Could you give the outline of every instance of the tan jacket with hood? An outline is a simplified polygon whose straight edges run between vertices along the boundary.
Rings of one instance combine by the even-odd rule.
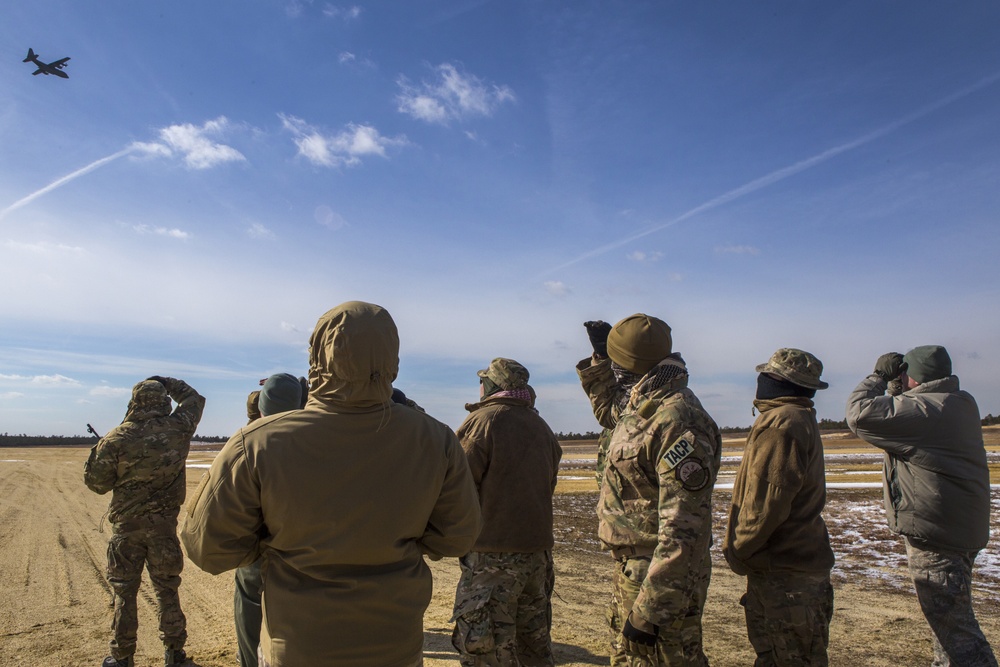
[[[449,427],[414,409],[390,402],[391,386],[398,369],[398,336],[390,314],[378,306],[349,301],[321,316],[312,337],[310,356],[310,397],[305,408],[263,418],[241,429],[227,442],[191,500],[181,538],[190,559],[207,572],[220,573],[262,557],[264,627],[261,638],[263,656],[271,666],[375,665],[389,667],[415,664],[422,652],[422,618],[431,596],[431,574],[422,557],[459,556],[470,550],[480,530],[480,511],[475,487],[459,442]]]

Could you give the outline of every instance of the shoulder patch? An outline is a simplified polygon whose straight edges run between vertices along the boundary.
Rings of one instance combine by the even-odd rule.
[[[676,469],[676,478],[687,491],[699,491],[707,486],[711,478],[709,471],[703,463],[695,457],[688,460],[684,460]]]
[[[662,455],[662,461],[666,464],[667,470],[673,470],[682,461],[693,453],[695,450],[693,439],[689,439],[686,434],[671,445]]]

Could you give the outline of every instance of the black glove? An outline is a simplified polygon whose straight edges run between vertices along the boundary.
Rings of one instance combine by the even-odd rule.
[[[899,377],[902,372],[906,370],[907,364],[903,362],[903,355],[897,352],[892,352],[881,355],[878,359],[875,365],[874,373],[887,382],[894,380]]]
[[[633,655],[654,656],[656,652],[657,633],[651,634],[641,630],[632,625],[631,613],[625,623],[622,633],[624,648],[626,653]],[[657,626],[652,626],[656,632],[659,632]]]
[[[600,357],[607,357],[607,342],[608,336],[612,328],[610,324],[601,320],[595,321],[588,321],[584,323],[589,338],[595,354]]]

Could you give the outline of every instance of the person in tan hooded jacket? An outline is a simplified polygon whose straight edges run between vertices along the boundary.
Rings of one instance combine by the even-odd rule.
[[[262,558],[264,624],[260,644],[261,664],[273,667],[361,665],[407,667],[422,664],[423,614],[431,598],[432,576],[423,558],[456,557],[469,551],[479,534],[481,519],[476,490],[460,443],[449,427],[418,411],[390,400],[398,365],[398,335],[392,317],[382,307],[362,302],[346,302],[321,316],[311,337],[309,398],[305,408],[262,418],[242,428],[225,445],[192,498],[181,537],[190,560],[209,573],[220,573]]]

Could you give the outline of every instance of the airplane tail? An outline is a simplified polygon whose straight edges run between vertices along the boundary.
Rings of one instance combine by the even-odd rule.
[[[30,62],[34,59],[36,58],[36,54],[34,53],[32,48],[29,47],[28,55],[27,56],[22,62]]]

